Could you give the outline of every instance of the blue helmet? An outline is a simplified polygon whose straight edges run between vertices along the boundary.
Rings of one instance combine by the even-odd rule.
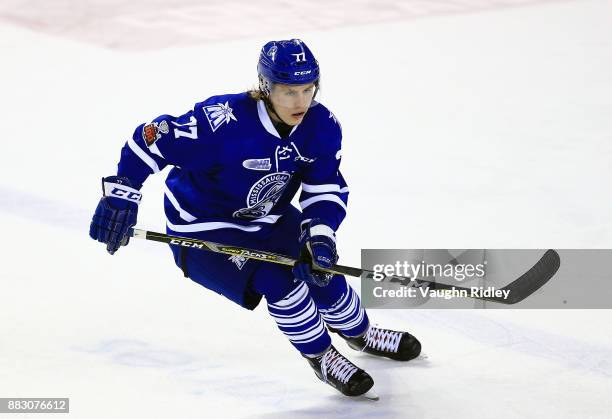
[[[260,80],[260,89],[269,95],[270,83],[293,84],[303,84],[314,83],[318,85],[319,75],[319,66],[317,61],[312,53],[305,43],[298,39],[290,39],[292,40],[271,41],[265,44],[261,51],[257,67]]]

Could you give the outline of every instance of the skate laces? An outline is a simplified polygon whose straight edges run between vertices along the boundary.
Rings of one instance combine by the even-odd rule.
[[[327,378],[328,374],[338,379],[340,382],[345,383],[349,380],[354,373],[358,371],[358,368],[347,359],[333,349],[329,349],[321,358],[321,371],[325,382],[327,382]]]
[[[397,352],[401,338],[403,333],[389,330],[382,329],[375,327],[370,327],[365,336],[365,340],[366,346],[382,351]]]

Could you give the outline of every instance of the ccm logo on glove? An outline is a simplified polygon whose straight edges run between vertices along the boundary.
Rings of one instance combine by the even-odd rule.
[[[139,204],[141,200],[142,196],[141,192],[125,185],[114,183],[104,182],[104,195],[106,196],[118,198],[130,201]]]

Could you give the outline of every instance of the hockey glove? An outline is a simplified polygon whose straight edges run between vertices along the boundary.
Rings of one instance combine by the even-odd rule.
[[[134,189],[129,179],[125,177],[111,176],[102,179],[103,195],[96,209],[90,225],[89,235],[93,239],[103,243],[107,244],[107,251],[112,255],[123,245],[127,245],[129,241],[128,229],[136,224],[137,218],[138,205],[142,195],[137,189]]]
[[[300,237],[300,254],[293,268],[293,273],[297,279],[322,287],[327,286],[331,280],[334,274],[315,270],[314,267],[326,268],[330,268],[337,262],[338,258],[335,241],[335,235],[333,230],[318,219],[311,219],[305,227]]]

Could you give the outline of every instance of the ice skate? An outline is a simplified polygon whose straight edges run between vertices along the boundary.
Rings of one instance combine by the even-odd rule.
[[[312,357],[304,356],[307,360],[319,379],[333,387],[339,391],[344,395],[353,397],[360,396],[377,401],[378,397],[372,390],[374,382],[371,376],[366,372],[359,368],[346,358],[339,353],[332,345],[327,351],[322,354]]]
[[[389,358],[394,360],[407,361],[416,358],[421,353],[421,344],[416,338],[407,332],[396,331],[370,326],[368,330],[361,335],[356,337],[348,337],[344,335],[339,331],[330,329],[330,331],[337,333],[345,340],[351,348],[360,351],[370,354]]]

